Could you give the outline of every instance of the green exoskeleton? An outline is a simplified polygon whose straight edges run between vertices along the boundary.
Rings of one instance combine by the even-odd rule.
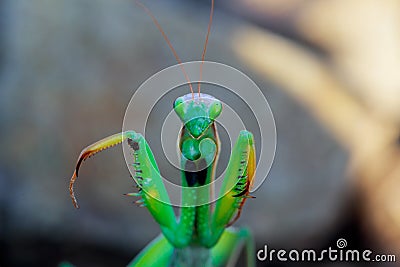
[[[244,129],[239,135],[233,148],[221,187],[216,201],[205,204],[180,207],[179,216],[175,214],[161,176],[150,147],[142,135],[133,131],[122,132],[103,139],[89,146],[82,151],[78,159],[75,170],[70,182],[70,194],[75,207],[78,207],[74,194],[73,186],[82,162],[96,153],[126,141],[132,153],[135,176],[140,192],[128,194],[139,197],[138,203],[147,208],[161,229],[161,234],[139,253],[139,254],[128,266],[232,266],[236,261],[242,249],[246,247],[246,260],[248,266],[254,266],[254,246],[252,236],[249,230],[245,228],[236,229],[230,226],[239,218],[242,207],[249,195],[255,173],[256,166],[255,149],[253,135]],[[212,96],[200,93],[199,85],[199,94],[190,93],[176,99],[173,106],[183,125],[178,145],[180,150],[182,185],[187,188],[195,188],[210,184],[214,181],[215,169],[220,151],[220,144],[217,131],[216,120],[222,111],[222,105],[220,101]],[[193,191],[182,191],[182,201],[203,198],[210,198],[214,192],[188,193]],[[211,11],[210,22],[212,17]]]

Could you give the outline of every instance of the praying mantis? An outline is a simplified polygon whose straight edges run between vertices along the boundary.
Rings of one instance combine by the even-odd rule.
[[[154,219],[160,226],[161,234],[141,251],[128,266],[231,266],[235,264],[241,250],[245,248],[247,266],[255,266],[254,242],[250,230],[246,228],[236,228],[230,227],[239,217],[245,201],[249,198],[256,167],[256,160],[254,138],[251,132],[245,130],[241,131],[232,150],[231,155],[217,200],[211,203],[180,207],[180,214],[176,216],[161,176],[153,154],[149,146],[142,134],[129,130],[105,138],[83,149],[78,158],[69,186],[70,195],[75,207],[79,208],[74,192],[74,184],[77,178],[80,167],[85,160],[97,153],[113,146],[126,142],[132,154],[135,179],[138,183],[139,192],[126,195],[138,197],[138,203],[147,208]],[[198,93],[194,93],[191,83],[182,66],[183,72],[187,79],[191,92],[176,99],[173,106],[175,112],[182,122],[181,133],[178,140],[178,144],[181,161],[181,177],[183,186],[190,189],[207,185],[213,182],[215,177],[215,170],[220,152],[220,142],[217,129],[216,120],[221,113],[223,108],[221,101],[212,96],[200,92],[200,83],[198,83]],[[208,199],[213,192],[186,191],[182,192],[182,201],[192,201],[197,198]],[[157,20],[143,4],[137,2],[151,17],[169,45],[177,60],[181,64],[180,60]],[[209,25],[202,57],[204,61],[213,13],[214,1],[212,0]]]

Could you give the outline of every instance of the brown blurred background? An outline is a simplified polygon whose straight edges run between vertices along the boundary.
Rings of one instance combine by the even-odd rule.
[[[400,255],[400,2],[392,0],[217,0],[207,59],[231,65],[249,75],[263,91],[270,104],[276,120],[278,140],[275,162],[265,183],[255,194],[257,198],[247,201],[238,225],[246,225],[252,229],[259,249],[265,244],[274,249],[313,248],[317,250],[336,246],[337,238],[346,238],[349,248],[370,249],[376,253]],[[146,210],[132,205],[132,200],[122,195],[134,189],[119,146],[88,161],[81,171],[77,191],[82,209],[74,210],[68,194],[68,184],[76,158],[83,147],[105,136],[120,131],[124,112],[131,96],[140,84],[156,72],[175,63],[175,59],[149,17],[132,0],[2,0],[0,7],[0,266],[56,266],[61,260],[68,260],[78,266],[125,266],[141,248],[159,233],[158,227]],[[208,21],[210,1],[150,1],[144,1],[159,20],[182,59],[188,61],[200,59]],[[335,263],[301,264],[278,262],[259,262],[261,266],[365,266],[357,263]],[[399,266],[399,263],[372,263],[368,266]],[[167,111],[171,110],[171,103],[162,107]]]

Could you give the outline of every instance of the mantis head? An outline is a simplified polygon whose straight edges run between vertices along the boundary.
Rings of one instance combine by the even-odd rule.
[[[174,103],[174,109],[177,114],[191,135],[195,138],[202,136],[210,126],[214,123],[215,119],[219,116],[222,110],[222,106],[221,102],[217,99],[210,95],[204,94],[188,94],[177,98]]]

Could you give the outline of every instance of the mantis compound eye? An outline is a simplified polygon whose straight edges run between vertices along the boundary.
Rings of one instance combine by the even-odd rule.
[[[220,101],[219,100],[215,100],[211,105],[209,111],[209,116],[211,120],[215,120],[220,114],[222,110],[222,105]]]
[[[176,99],[173,105],[173,107],[175,111],[180,118],[183,118],[184,116],[184,99],[181,97],[180,97]]]

